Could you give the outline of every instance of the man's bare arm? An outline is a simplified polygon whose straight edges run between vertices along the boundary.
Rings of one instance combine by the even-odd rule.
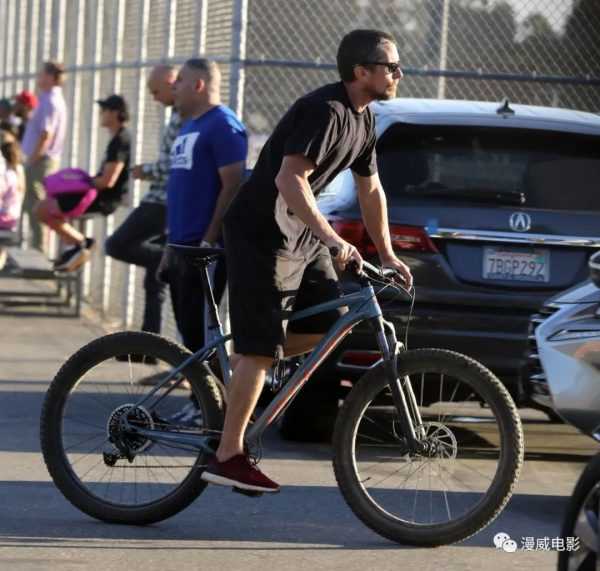
[[[212,218],[203,240],[212,244],[218,241],[222,232],[223,219],[228,207],[238,191],[242,181],[244,172],[244,162],[242,161],[219,168],[219,174],[221,182],[221,188]]]
[[[412,287],[412,276],[409,267],[396,257],[392,247],[388,221],[387,200],[377,173],[368,177],[363,177],[353,173],[354,178],[357,185],[359,202],[363,219],[368,233],[378,252],[382,265],[397,269],[403,277],[408,287]]]
[[[353,258],[360,266],[362,259],[356,248],[338,236],[327,220],[318,209],[316,201],[308,180],[309,175],[314,171],[315,165],[307,158],[302,155],[285,155],[280,170],[275,180],[276,187],[292,212],[303,222],[307,225],[318,238],[330,248],[335,247],[339,252],[336,260],[342,268]]]

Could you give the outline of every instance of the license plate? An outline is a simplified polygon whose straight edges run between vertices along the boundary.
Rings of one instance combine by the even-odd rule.
[[[539,250],[519,251],[502,248],[485,247],[483,258],[483,279],[543,283],[549,282],[550,277],[549,250]]]

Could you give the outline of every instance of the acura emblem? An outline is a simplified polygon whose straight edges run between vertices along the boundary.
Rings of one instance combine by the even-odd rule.
[[[509,223],[510,227],[513,231],[520,232],[525,232],[531,229],[531,218],[528,214],[521,212],[515,212],[510,216]]]

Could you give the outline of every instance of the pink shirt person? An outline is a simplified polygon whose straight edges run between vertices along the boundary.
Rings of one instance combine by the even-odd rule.
[[[43,131],[46,131],[51,134],[51,139],[45,151],[46,155],[52,158],[59,158],[63,150],[67,120],[67,110],[61,86],[54,86],[48,91],[43,91],[39,96],[39,104],[27,124],[22,143],[23,153],[28,157],[32,155]]]
[[[16,171],[8,168],[4,160],[0,155],[0,230],[6,230],[13,231],[17,229],[20,217],[23,196],[19,188],[18,177]]]

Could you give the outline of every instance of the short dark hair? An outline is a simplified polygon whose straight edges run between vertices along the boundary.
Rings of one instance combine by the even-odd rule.
[[[56,61],[47,61],[43,63],[43,68],[44,72],[53,77],[53,78],[58,85],[62,85],[64,83],[65,75],[65,69],[63,64]]]
[[[201,71],[206,74],[207,78],[207,83],[211,83],[215,79],[219,77],[219,71],[218,64],[214,61],[210,60],[206,58],[191,58],[186,61],[184,65],[192,69]]]
[[[358,29],[352,31],[344,36],[339,46],[337,54],[337,66],[342,81],[351,82],[355,80],[354,69],[357,65],[372,61],[377,61],[381,56],[381,44],[386,42],[395,43],[394,37],[385,32],[376,30],[366,29]]]

